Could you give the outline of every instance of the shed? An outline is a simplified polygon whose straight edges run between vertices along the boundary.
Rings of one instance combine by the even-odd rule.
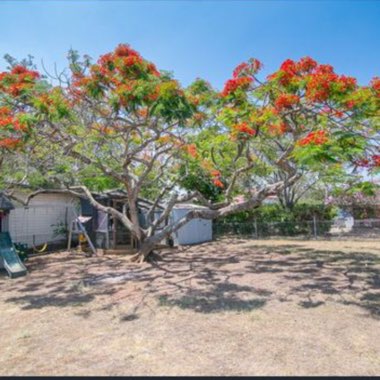
[[[212,240],[212,220],[207,219],[195,218],[188,223],[173,234],[173,241],[174,245],[178,245],[197,244],[210,241]],[[178,204],[173,208],[171,216],[172,222],[176,222],[183,217],[190,211],[196,209],[205,209],[205,207],[193,204]]]
[[[136,243],[132,237],[130,231],[125,228],[120,221],[105,213],[94,208],[87,199],[80,199],[81,206],[80,215],[92,217],[85,225],[87,232],[97,248],[113,249],[129,247],[136,248]],[[109,190],[102,193],[92,193],[93,197],[100,203],[104,205],[113,207],[119,211],[124,212],[129,216],[129,211],[127,201],[127,193],[123,190]],[[137,202],[139,222],[143,228],[146,224],[146,213],[153,204],[148,200],[139,198]],[[158,204],[155,217],[162,212],[162,207]],[[165,220],[158,230],[158,232],[167,225]]]
[[[47,243],[51,246],[57,245],[58,246],[64,245],[67,239],[66,232],[68,221],[72,219],[73,212],[78,205],[78,201],[74,197],[69,194],[57,191],[56,193],[42,193],[31,199],[29,206],[25,206],[16,201],[12,202],[12,208],[2,214],[0,228],[0,232],[9,232],[12,238],[13,242],[26,244],[29,248]],[[19,191],[16,194],[19,199],[26,198],[26,193]],[[5,202],[5,206],[9,203]]]

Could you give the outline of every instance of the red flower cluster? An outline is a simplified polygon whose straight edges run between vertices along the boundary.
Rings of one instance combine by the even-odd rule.
[[[286,86],[295,81],[301,79],[302,75],[307,74],[314,70],[318,65],[316,61],[309,57],[302,57],[298,63],[290,59],[285,60],[281,65],[279,71],[272,74],[267,77],[268,80],[278,79],[279,83],[284,86]]]
[[[380,167],[380,155],[374,155],[373,157],[372,155],[373,166]]]
[[[135,95],[136,82],[142,79],[147,80],[147,73],[159,78],[160,74],[155,65],[147,61],[136,51],[124,44],[120,44],[113,52],[102,55],[95,64],[90,67],[90,71],[88,75],[84,75],[80,72],[74,72],[72,85],[70,89],[71,94],[77,99],[87,93],[93,96],[97,96],[108,89],[118,96],[121,105],[126,106],[130,101],[134,101],[137,97],[141,98],[141,93]],[[148,86],[143,100],[154,101],[158,96],[158,92],[154,89],[149,94]]]
[[[345,105],[348,109],[352,109],[356,104],[355,101],[351,100],[349,102],[348,100],[345,104]]]
[[[249,67],[248,63],[244,62],[237,66],[233,72],[233,78],[236,78],[240,76],[243,72],[246,73],[246,72],[249,68]]]
[[[350,77],[348,77],[343,75],[338,78],[338,81],[337,81],[340,87],[341,91],[353,90],[357,86],[357,82],[356,78]]]
[[[316,102],[324,102],[330,97],[333,91],[338,91],[341,93],[352,91],[356,89],[357,85],[356,79],[352,77],[342,76],[337,75],[331,65],[319,65],[316,61],[309,57],[305,57],[296,62],[290,59],[283,62],[278,71],[272,74],[267,77],[268,80],[277,80],[282,86],[297,85],[301,84],[303,86],[306,82],[306,97],[309,101]]]
[[[5,139],[0,139],[0,147],[3,148],[7,148],[11,149],[16,147],[20,144],[21,140],[22,139],[16,138],[3,138]]]
[[[215,178],[213,180],[214,185],[220,188],[224,188],[224,185],[219,179]]]
[[[112,70],[116,68],[122,72],[129,68],[134,67],[144,70],[153,75],[158,77],[160,74],[154,64],[146,61],[143,58],[138,52],[132,49],[129,45],[123,44],[119,44],[113,53],[109,53],[100,57],[98,61],[98,65],[99,65],[103,74],[107,73],[107,71]]]
[[[145,108],[138,109],[137,112],[137,113],[140,117],[145,118],[148,116],[148,108],[145,107]]]
[[[219,170],[213,169],[210,173],[213,178],[212,180],[215,186],[219,187],[220,188],[224,188],[224,185],[221,180],[221,174]]]
[[[311,74],[308,82],[306,88],[306,96],[309,100],[314,101],[321,102],[327,100],[331,93],[332,85],[337,85],[340,91],[343,92],[351,91],[355,89],[357,85],[357,82],[355,78],[342,75],[343,76],[338,76],[334,71],[332,66],[328,65],[319,65]]]
[[[199,97],[195,96],[191,94],[189,94],[188,97],[189,102],[191,102],[194,106],[198,106],[200,102],[200,101]]]
[[[24,123],[20,122],[20,120],[12,114],[11,110],[7,107],[0,107],[0,129],[6,129],[16,131],[24,131],[27,129],[27,125]]]
[[[288,74],[292,75],[296,75],[298,72],[298,68],[296,62],[290,59],[286,59],[282,64],[281,63],[280,70],[283,71]]]
[[[4,107],[0,107],[0,118],[2,117],[6,117],[10,115],[11,115],[11,109],[9,107],[3,106]]]
[[[306,96],[310,101],[320,102],[325,101],[329,97],[330,93],[331,84],[337,81],[338,75],[333,72],[333,68],[329,65],[320,65],[310,77],[306,87]]]
[[[359,159],[354,161],[354,164],[360,167],[368,167],[370,163],[370,161],[368,159],[364,158],[363,159]]]
[[[13,127],[15,131],[26,131],[27,129],[27,125],[24,123],[16,119],[14,119],[13,122]]]
[[[321,145],[325,144],[328,140],[328,138],[325,131],[321,130],[318,131],[312,132],[311,132],[304,138],[299,141],[298,144],[302,146],[308,145],[310,144],[317,145]]]
[[[143,60],[141,56],[131,55],[127,57],[123,57],[122,61],[126,68],[127,67],[134,66],[134,65],[142,63]]]
[[[278,76],[280,84],[285,86],[287,85],[294,79],[298,72],[298,69],[296,64],[293,60],[289,59],[286,59],[282,64],[278,73],[274,73],[274,74],[268,76],[269,81],[270,80],[274,79]]]
[[[298,103],[299,103],[300,99],[299,96],[298,96],[294,94],[288,94],[284,93],[279,95],[275,102],[275,108],[279,111],[283,110],[285,108],[289,108]]]
[[[12,96],[16,97],[22,94],[23,91],[31,88],[35,85],[35,80],[39,78],[40,74],[36,71],[30,70],[25,67],[20,65],[15,65],[10,72],[4,72],[0,73],[0,90]]]
[[[377,97],[380,97],[380,77],[374,77],[371,82],[371,86],[375,91],[377,95]]]
[[[305,72],[309,72],[316,68],[318,64],[317,63],[317,62],[310,57],[304,57],[302,58],[301,58],[297,65],[298,70]]]
[[[213,171],[212,169],[210,173],[211,175],[211,176],[215,177],[219,177],[221,176],[221,172],[219,170],[215,169],[213,169]]]
[[[250,59],[248,63],[244,62],[238,65],[233,72],[233,78],[237,78],[241,76],[246,76],[253,75],[259,71],[262,67],[262,63],[258,60],[253,58],[251,59]]]
[[[250,62],[251,70],[252,68],[253,72],[255,72],[260,71],[263,66],[262,62],[254,58],[253,58],[248,62]]]
[[[222,96],[226,97],[239,88],[243,88],[244,89],[248,88],[248,87],[253,80],[252,78],[248,77],[241,77],[237,78],[234,78],[227,81],[222,92]]]
[[[97,62],[99,66],[111,66],[113,63],[113,54],[111,53],[106,53],[108,54],[101,55],[98,60]]]
[[[11,124],[13,123],[13,118],[8,116],[9,117],[0,118],[0,128],[2,128],[6,127]]]
[[[149,72],[151,72],[154,76],[159,77],[160,77],[161,74],[160,73],[157,69],[155,65],[152,63],[148,63],[147,68]]]
[[[139,53],[133,49],[127,44],[120,44],[116,47],[115,51],[115,55],[119,57],[134,56],[139,56]]]
[[[198,153],[197,154],[197,149],[195,144],[190,144],[185,146],[186,149],[188,154],[193,157],[196,158]]]
[[[334,74],[334,70],[333,66],[326,64],[321,64],[317,66],[315,72],[317,74]]]
[[[41,103],[43,105],[46,107],[51,107],[49,106],[53,105],[53,99],[49,96],[50,95],[45,93],[38,97],[38,99]]]
[[[11,74],[17,74],[15,75],[24,74],[28,71],[26,67],[21,65],[17,65],[13,67],[11,71]]]
[[[237,133],[241,133],[246,134],[251,136],[255,134],[256,131],[245,122],[241,122],[243,123],[236,124],[233,126],[233,130]]]
[[[288,125],[285,123],[283,122],[279,124],[273,124],[269,125],[268,130],[270,134],[275,136],[282,135],[286,132],[288,131]]]
[[[361,167],[373,168],[374,167],[380,167],[380,156],[378,153],[377,155],[373,155],[370,159],[364,158],[354,161],[354,164]]]
[[[9,107],[4,106],[0,108],[0,148],[13,149],[19,145],[21,141],[21,136],[20,132],[26,131],[27,125],[19,120],[19,117],[14,115]]]

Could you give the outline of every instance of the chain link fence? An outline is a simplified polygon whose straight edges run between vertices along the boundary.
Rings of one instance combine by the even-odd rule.
[[[321,220],[315,219],[311,220],[295,221],[285,221],[267,222],[255,220],[244,222],[237,222],[215,221],[213,224],[213,234],[215,238],[226,236],[237,236],[254,238],[258,239],[274,237],[285,237],[316,238],[339,238],[343,237],[374,238],[380,238],[380,219],[355,220],[351,224],[344,221]]]

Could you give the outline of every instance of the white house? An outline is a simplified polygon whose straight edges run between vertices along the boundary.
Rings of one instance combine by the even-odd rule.
[[[67,241],[67,232],[76,215],[92,216],[91,221],[86,224],[86,228],[94,244],[98,243],[99,232],[103,232],[99,226],[104,224],[108,231],[111,246],[131,244],[130,233],[118,222],[108,221],[104,223],[104,215],[96,210],[85,201],[81,202],[79,198],[68,193],[57,190],[39,194],[32,198],[27,207],[18,202],[12,201],[14,208],[3,215],[1,220],[0,231],[10,233],[13,242],[26,244],[30,247],[36,247],[48,242],[50,247],[56,245],[65,246]],[[176,232],[172,238],[174,245],[196,244],[212,240],[212,220],[194,219]],[[125,200],[123,192],[111,191],[101,195],[97,194],[103,202],[117,202],[115,203],[105,203],[119,208]],[[174,221],[179,219],[192,209],[202,207],[191,204],[181,204],[174,207],[169,220]],[[139,205],[142,211],[141,218],[144,214],[144,209],[150,205],[144,200],[140,200]],[[26,196],[19,192],[16,197],[22,198]]]

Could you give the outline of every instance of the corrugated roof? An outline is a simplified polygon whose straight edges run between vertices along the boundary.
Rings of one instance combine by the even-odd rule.
[[[95,199],[95,200],[99,201],[109,199],[115,200],[122,201],[126,202],[128,197],[127,192],[121,189],[112,189],[102,192],[96,192],[92,191],[91,193]],[[66,189],[46,189],[46,192],[47,193],[70,194],[76,196]],[[138,198],[139,204],[148,209],[153,203],[153,202],[143,198]],[[155,207],[163,209],[163,207],[160,203]],[[44,194],[45,191],[41,191],[40,194]]]
[[[172,208],[177,209],[208,209],[208,208],[202,205],[200,205],[192,203],[178,203]]]

